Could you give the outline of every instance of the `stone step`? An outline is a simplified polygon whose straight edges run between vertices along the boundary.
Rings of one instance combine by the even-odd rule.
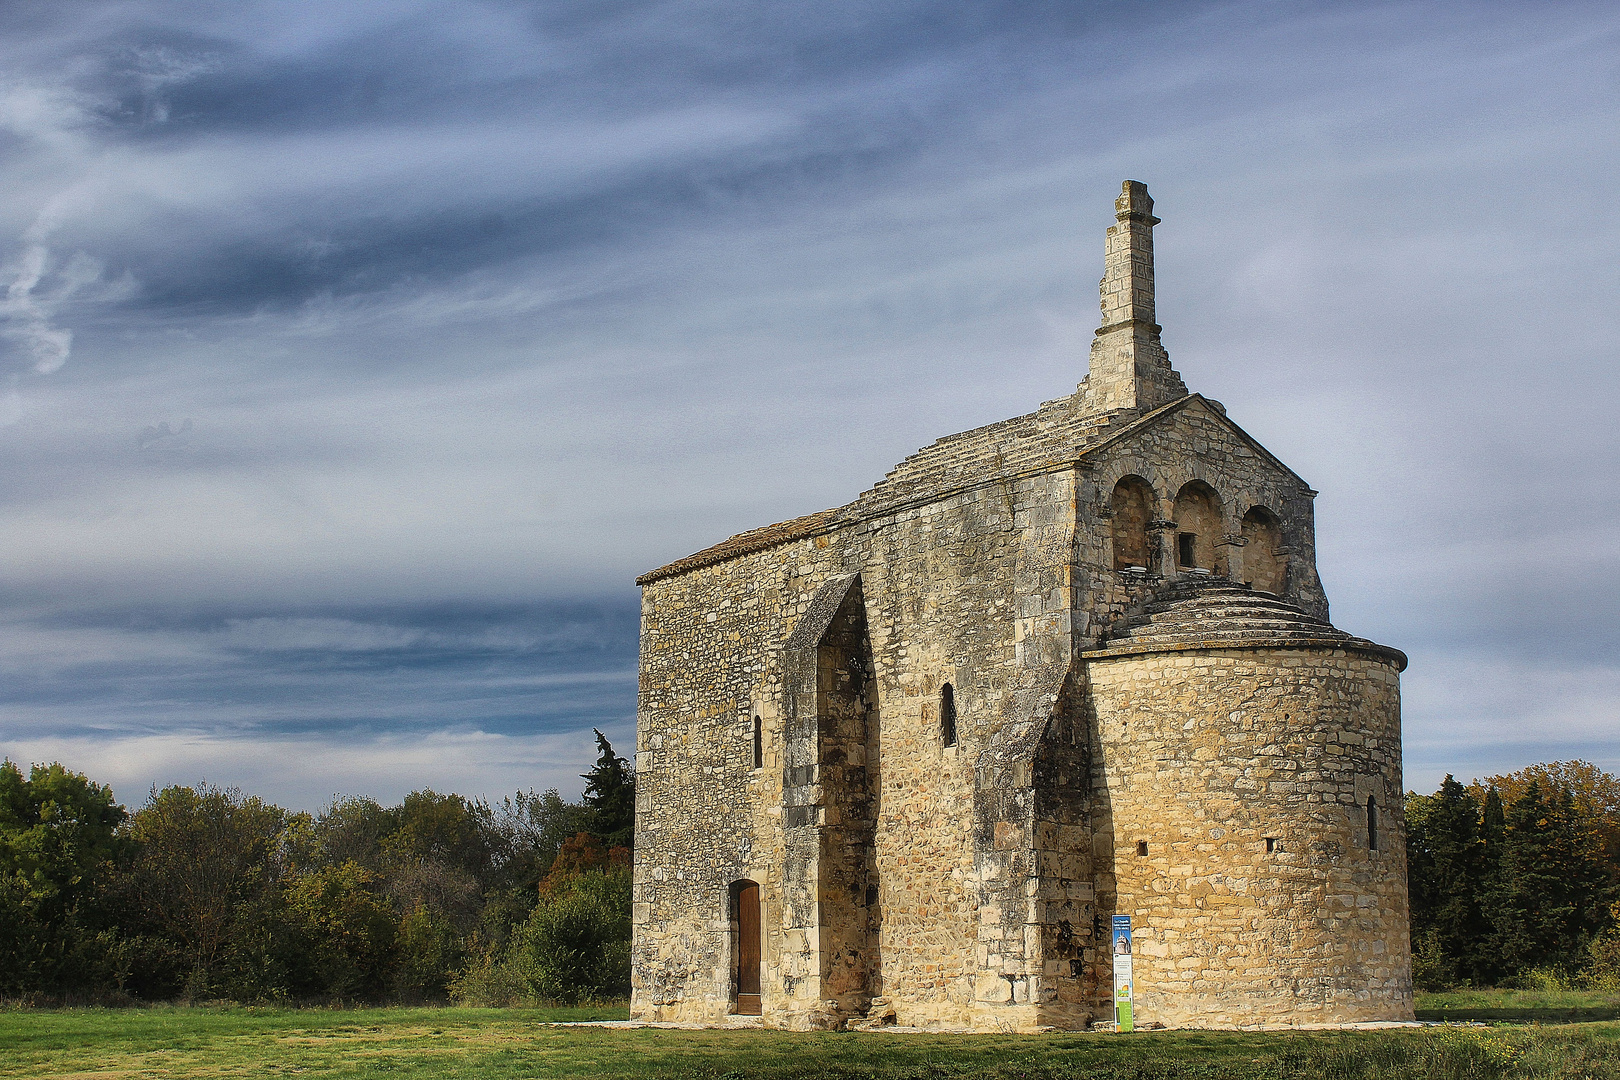
[[[1298,610],[1295,606],[1280,598],[1269,595],[1220,590],[1211,590],[1200,595],[1184,596],[1152,601],[1144,607],[1143,614],[1151,616],[1191,606],[1207,606],[1214,604],[1249,610],[1263,608],[1271,609]]]
[[[1353,639],[1286,600],[1223,577],[1188,576],[1169,583],[1140,608],[1116,621],[1101,638],[1102,644],[1129,645],[1190,643],[1201,641],[1237,642],[1271,638]]]
[[[1217,617],[1209,616],[1170,620],[1156,619],[1145,622],[1133,622],[1118,626],[1112,632],[1117,635],[1134,633],[1150,629],[1154,632],[1176,632],[1202,626],[1225,626],[1232,627],[1249,626],[1258,629],[1295,629],[1314,630],[1325,629],[1329,625],[1318,621],[1280,617],[1236,616]]]
[[[1221,602],[1207,603],[1180,604],[1154,612],[1146,613],[1143,617],[1156,621],[1174,621],[1188,617],[1249,617],[1272,618],[1309,618],[1305,614],[1289,607],[1266,605],[1246,605]]]
[[[1250,644],[1269,641],[1278,644],[1284,644],[1288,638],[1305,639],[1320,641],[1341,640],[1348,644],[1359,640],[1335,628],[1313,633],[1293,633],[1285,635],[1270,635],[1244,630],[1211,629],[1207,631],[1170,634],[1140,638],[1109,638],[1101,643],[1102,648],[1147,644],[1172,647],[1183,645],[1216,643],[1221,644]]]
[[[1254,635],[1294,634],[1315,635],[1330,635],[1338,633],[1329,626],[1283,622],[1259,622],[1211,621],[1206,623],[1190,622],[1181,626],[1168,626],[1158,625],[1111,633],[1106,640],[1110,642],[1123,642],[1162,638],[1195,638],[1211,633],[1226,633]]]
[[[1308,621],[1321,621],[1291,605],[1274,601],[1268,602],[1257,600],[1252,603],[1233,602],[1230,598],[1220,597],[1202,601],[1191,601],[1175,604],[1154,612],[1143,613],[1145,618],[1172,620],[1187,614],[1192,614],[1201,617],[1241,617],[1245,616],[1283,618],[1296,618]]]
[[[1115,625],[1123,630],[1149,625],[1172,627],[1191,622],[1226,621],[1241,621],[1275,623],[1294,625],[1324,626],[1329,624],[1296,610],[1281,607],[1243,608],[1226,605],[1206,607],[1195,607],[1151,615],[1132,615],[1117,621]]]

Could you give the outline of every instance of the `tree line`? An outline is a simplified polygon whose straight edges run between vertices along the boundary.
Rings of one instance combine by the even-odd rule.
[[[1409,792],[1405,801],[1414,980],[1420,989],[1499,985],[1582,986],[1620,992],[1620,780],[1591,763],[1577,760],[1533,765],[1518,772],[1464,785],[1448,774],[1438,791],[1426,795]]]
[[[598,731],[598,757],[578,801],[566,801],[555,791],[518,793],[495,804],[421,789],[392,807],[364,798],[341,798],[317,814],[290,811],[253,796],[204,784],[155,789],[132,814],[103,786],[58,764],[33,766],[27,775],[9,759],[0,765],[0,999],[42,1001],[207,1000],[382,1003],[454,1000],[476,1005],[613,999],[628,995],[635,776]],[[1471,985],[1583,985],[1620,992],[1620,780],[1586,761],[1544,763],[1465,785],[1448,775],[1438,792],[1405,796],[1414,980],[1421,990]]]
[[[0,765],[0,998],[40,1001],[208,1000],[377,1003],[452,1000],[490,1004],[623,998],[629,992],[630,868],[634,805],[634,772],[597,731],[599,756],[578,802],[565,801],[557,791],[517,793],[496,805],[421,789],[391,807],[366,798],[341,798],[317,814],[294,812],[237,791],[206,785],[157,788],[133,814],[117,803],[110,788],[56,764],[33,766],[27,775],[9,759]]]

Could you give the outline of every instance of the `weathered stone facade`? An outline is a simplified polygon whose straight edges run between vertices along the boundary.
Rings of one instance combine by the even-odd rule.
[[[1315,568],[1312,490],[1171,369],[1153,316],[1151,202],[1142,184],[1126,182],[1108,238],[1102,316],[1088,375],[1075,394],[1019,418],[943,439],[912,456],[848,506],[745,533],[638,579],[643,587],[632,1016],[710,1022],[737,1010],[740,896],[760,896],[760,1006],[765,1024],[800,1028],[887,1022],[1010,1030],[1078,1028],[1111,1015],[1110,916],[1135,920],[1137,1024],[1233,1026],[1411,1018],[1398,685],[1402,654],[1333,629]]]

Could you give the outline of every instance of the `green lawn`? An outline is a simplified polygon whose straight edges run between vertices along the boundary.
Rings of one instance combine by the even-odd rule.
[[[1419,1020],[1462,1020],[1556,1023],[1615,1020],[1620,1018],[1620,996],[1580,991],[1474,990],[1462,990],[1449,992],[1418,995],[1416,1012]]]
[[[1292,1034],[1218,1033],[1057,1034],[1041,1036],[637,1030],[550,1027],[546,1020],[622,1017],[622,1010],[503,1010],[406,1008],[363,1010],[158,1007],[133,1009],[14,1010],[0,1013],[0,1078],[346,1077],[453,1078],[603,1077],[762,1078],[925,1078],[990,1077],[1025,1080],[1090,1077],[1142,1080],[1248,1080],[1252,1078],[1480,1080],[1495,1078],[1620,1077],[1620,1022]],[[1598,1007],[1565,1002],[1553,1007],[1519,994],[1513,1006],[1482,998],[1473,1005],[1486,1010]],[[1466,1003],[1450,994],[1439,1007],[1460,1011]]]

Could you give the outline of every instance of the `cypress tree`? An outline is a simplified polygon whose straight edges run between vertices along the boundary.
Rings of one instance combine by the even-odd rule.
[[[582,799],[589,811],[590,831],[609,849],[617,847],[632,848],[634,836],[635,786],[634,773],[627,760],[615,754],[608,740],[598,729],[595,733],[600,755],[594,767],[581,777],[587,781]]]
[[[1564,928],[1574,914],[1561,879],[1565,868],[1558,865],[1558,824],[1540,783],[1534,780],[1507,809],[1501,859],[1502,885],[1492,900],[1490,916],[1503,965],[1512,972],[1555,966],[1563,953]]]
[[[1584,964],[1592,938],[1607,924],[1611,887],[1594,822],[1578,813],[1573,793],[1568,788],[1548,790],[1534,780],[1507,810],[1507,830],[1502,846],[1502,883],[1490,913],[1502,962],[1511,974],[1544,967],[1572,973]]]
[[[1562,970],[1573,971],[1586,960],[1591,939],[1606,921],[1609,887],[1607,870],[1601,859],[1601,844],[1593,821],[1579,813],[1573,792],[1566,787],[1548,793],[1546,843],[1543,856],[1547,876],[1553,885],[1554,907],[1563,914],[1554,926],[1549,959]]]
[[[1430,907],[1426,929],[1432,929],[1444,956],[1465,978],[1480,979],[1478,945],[1488,928],[1480,906],[1482,855],[1480,804],[1463,785],[1448,774],[1430,809],[1426,824],[1430,881],[1426,884]]]
[[[1428,832],[1428,821],[1437,797],[1408,791],[1404,799],[1404,815],[1406,823],[1409,903],[1410,922],[1414,943],[1432,924],[1435,905],[1433,860]]]
[[[1496,984],[1505,974],[1500,928],[1493,915],[1502,905],[1505,886],[1503,855],[1506,827],[1505,810],[1500,792],[1493,786],[1486,789],[1482,803],[1476,892],[1481,914],[1481,934],[1473,943],[1465,965],[1474,981],[1483,984]]]

